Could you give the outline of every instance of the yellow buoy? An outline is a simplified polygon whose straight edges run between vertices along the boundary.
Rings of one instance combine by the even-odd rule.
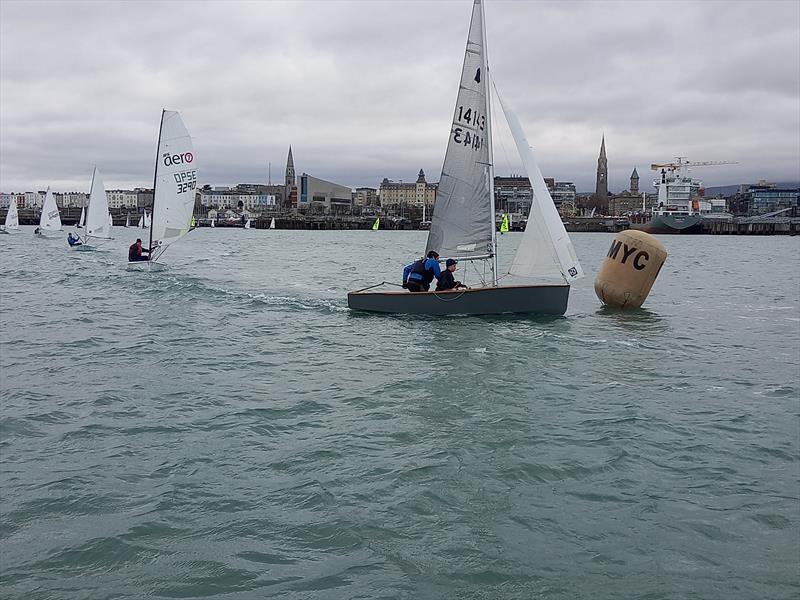
[[[621,308],[640,308],[647,297],[657,276],[667,257],[666,249],[655,237],[645,232],[634,230],[626,230],[617,234],[614,239],[594,283],[595,292],[600,300],[606,305]]]

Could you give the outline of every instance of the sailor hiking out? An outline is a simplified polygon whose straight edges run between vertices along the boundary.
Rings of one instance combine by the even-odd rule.
[[[429,291],[431,283],[435,277],[438,281],[441,277],[441,270],[438,263],[439,255],[436,251],[432,250],[428,252],[427,256],[405,266],[403,273],[403,287],[412,292],[425,292]]]

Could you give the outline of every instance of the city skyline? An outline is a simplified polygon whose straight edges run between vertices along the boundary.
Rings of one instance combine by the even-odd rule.
[[[420,167],[436,182],[440,176],[471,2],[415,3],[169,3],[153,8],[132,3],[48,3],[48,20],[41,20],[41,5],[6,0],[0,6],[0,183],[2,191],[88,189],[93,163],[104,173],[109,189],[151,186],[160,108],[179,109],[194,137],[201,180],[215,186],[265,182],[271,162],[273,184],[281,181],[288,146],[293,145],[297,170],[351,187],[377,187],[383,178],[413,182]],[[650,164],[685,156],[692,160],[734,160],[740,164],[704,169],[694,174],[709,186],[800,179],[800,4],[788,2],[710,4],[697,2],[671,3],[514,3],[498,1],[486,5],[490,65],[499,90],[518,113],[545,173],[586,193],[594,189],[599,143],[606,136],[609,190],[626,190],[632,169],[639,170],[642,191],[652,191]],[[503,122],[495,124],[495,174],[502,175],[523,172]],[[193,27],[179,29],[189,11]]]

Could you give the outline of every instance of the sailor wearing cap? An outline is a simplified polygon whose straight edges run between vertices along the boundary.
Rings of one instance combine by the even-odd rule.
[[[438,281],[436,291],[443,291],[465,287],[460,281],[455,281],[453,273],[457,268],[457,261],[451,258],[446,260],[446,270],[442,272],[442,274]]]

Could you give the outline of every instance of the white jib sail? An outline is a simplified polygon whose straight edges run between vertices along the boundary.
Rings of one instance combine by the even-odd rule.
[[[484,43],[482,6],[479,0],[475,0],[473,10],[456,104],[425,252],[435,249],[442,257],[485,258],[494,254],[493,200],[491,196],[490,151],[491,139],[486,59]]]
[[[48,187],[40,219],[39,227],[43,230],[50,231],[61,231],[62,225],[57,205],[53,195],[51,191]]]
[[[19,222],[18,211],[16,202],[16,198],[11,198],[10,201],[8,211],[5,220],[5,230],[15,230],[19,229]]]
[[[99,170],[95,167],[93,173],[88,208],[86,216],[86,238],[91,237],[101,239],[111,239],[111,231],[109,221],[108,201],[105,189]]]
[[[548,279],[562,275],[567,282],[582,278],[584,274],[571,241],[566,231],[534,157],[533,151],[528,142],[516,115],[498,95],[504,113],[532,188],[532,203],[524,235],[508,273],[519,277]]]
[[[151,248],[159,248],[161,253],[169,245],[179,239],[189,231],[194,209],[197,177],[196,165],[191,138],[178,112],[165,110],[162,115],[162,121],[157,159],[153,210],[151,229]]]

